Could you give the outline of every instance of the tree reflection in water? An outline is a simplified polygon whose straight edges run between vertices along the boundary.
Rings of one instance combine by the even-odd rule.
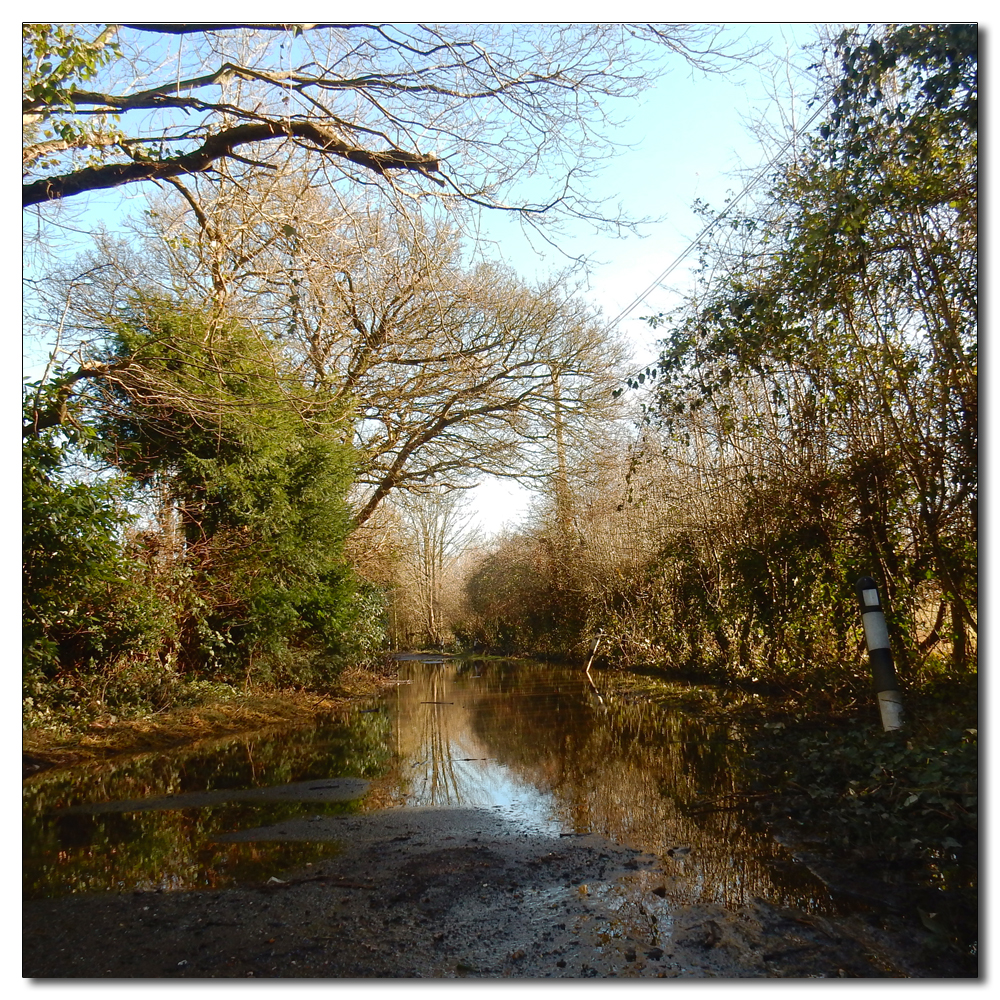
[[[255,879],[329,855],[337,849],[331,844],[227,844],[214,841],[216,834],[303,815],[347,813],[359,809],[357,802],[230,802],[215,806],[92,814],[64,811],[70,807],[204,791],[266,787],[338,776],[377,777],[386,772],[391,755],[389,720],[386,712],[362,713],[315,728],[206,741],[188,750],[149,754],[111,764],[94,763],[33,776],[23,786],[23,880],[26,899],[86,892],[224,887],[242,879]]]
[[[794,863],[767,833],[738,792],[743,745],[729,727],[644,702],[628,704],[609,696],[597,698],[581,670],[516,661],[401,665],[400,676],[410,680],[394,695],[401,790],[408,805],[468,805],[506,808],[540,828],[568,833],[597,833],[661,858],[667,871],[680,875],[694,897],[735,908],[759,896],[776,904],[828,911],[835,909],[824,886]]]

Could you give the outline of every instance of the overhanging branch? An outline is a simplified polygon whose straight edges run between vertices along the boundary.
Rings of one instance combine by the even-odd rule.
[[[211,136],[197,149],[173,158],[89,167],[61,176],[42,179],[23,186],[22,203],[25,207],[90,191],[112,188],[135,182],[168,178],[205,171],[215,161],[230,156],[237,147],[256,142],[294,138],[302,140],[324,153],[340,157],[364,167],[381,176],[387,176],[387,171],[404,170],[416,172],[443,186],[445,181],[430,175],[441,172],[437,156],[394,149],[375,151],[349,145],[310,121],[289,121],[241,124]]]

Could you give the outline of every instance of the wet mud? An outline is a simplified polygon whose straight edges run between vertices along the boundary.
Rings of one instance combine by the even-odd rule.
[[[26,902],[24,909],[24,976],[35,978],[234,978],[307,977],[372,978],[634,978],[891,978],[941,975],[919,965],[919,941],[900,942],[875,919],[824,917],[757,901],[735,909],[692,897],[690,885],[660,859],[629,850],[595,834],[551,836],[528,832],[507,818],[487,810],[426,808],[296,820],[231,835],[241,840],[327,840],[341,849],[335,856],[268,880],[219,891],[147,892],[74,896]]]

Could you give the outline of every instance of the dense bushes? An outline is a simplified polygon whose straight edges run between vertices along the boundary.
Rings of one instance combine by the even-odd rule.
[[[45,405],[58,395],[59,379],[30,398],[24,461],[24,574],[25,694],[33,713],[161,707],[180,696],[184,684],[193,681],[323,685],[350,659],[363,658],[382,642],[382,610],[378,592],[355,576],[342,552],[351,521],[345,498],[353,476],[353,453],[345,441],[343,413],[312,404],[303,387],[281,382],[269,346],[244,330],[186,307],[184,302],[150,298],[110,324],[86,394],[62,396],[72,407],[70,418],[42,432]],[[68,476],[67,464],[83,460],[94,470],[92,483]]]
[[[155,589],[145,580],[140,562],[129,557],[124,544],[125,530],[131,518],[123,506],[129,485],[122,477],[88,483],[67,481],[62,477],[63,451],[50,431],[28,441],[24,449],[22,490],[23,606],[23,680],[27,706],[35,715],[46,707],[78,708],[84,686],[86,700],[102,703],[119,688],[128,665],[147,662],[155,675],[162,672],[156,653],[171,641],[173,622],[170,610],[159,603]],[[144,678],[143,687],[154,687]],[[85,675],[91,682],[80,684]]]

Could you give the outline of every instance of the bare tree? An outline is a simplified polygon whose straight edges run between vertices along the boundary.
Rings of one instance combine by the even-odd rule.
[[[463,493],[438,488],[417,498],[407,498],[397,505],[401,519],[402,558],[398,570],[394,604],[398,629],[401,618],[406,624],[400,631],[434,645],[445,643],[450,635],[450,626],[456,617],[461,597],[460,581],[456,579],[455,570],[463,554],[476,540],[476,530],[470,526],[472,515],[467,509]]]
[[[382,190],[398,205],[427,202],[495,208],[516,213],[533,226],[570,216],[608,222],[614,214],[594,203],[587,185],[592,168],[613,151],[619,99],[634,99],[675,61],[701,71],[716,70],[748,58],[724,38],[721,26],[704,24],[544,23],[398,24],[372,23],[136,23],[99,25],[24,25],[24,206],[35,205],[122,185],[197,175],[215,181],[243,183],[248,173],[270,171],[290,157],[315,166],[330,184],[345,180]]]
[[[354,416],[354,442],[359,454],[356,521],[364,524],[388,496],[473,485],[483,474],[529,477],[543,483],[586,440],[591,428],[610,419],[618,405],[613,396],[624,361],[624,347],[562,276],[531,288],[500,264],[463,265],[460,235],[454,228],[425,225],[414,218],[341,205],[293,173],[284,179],[262,177],[245,192],[225,190],[210,204],[174,199],[158,201],[128,244],[101,237],[92,260],[92,283],[74,297],[74,317],[81,339],[152,286],[238,318],[272,348],[278,386],[284,371],[290,392],[309,387],[303,411],[319,399]],[[80,371],[94,371],[79,358]]]

